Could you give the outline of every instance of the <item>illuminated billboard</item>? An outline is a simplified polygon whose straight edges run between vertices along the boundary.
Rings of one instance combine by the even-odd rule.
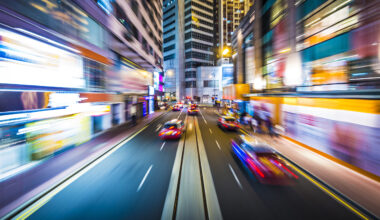
[[[4,29],[0,29],[0,84],[24,85],[33,86],[55,87],[66,88],[85,88],[85,81],[83,69],[83,62],[81,57],[77,55],[51,45]]]
[[[130,93],[147,94],[148,90],[148,86],[153,86],[153,73],[149,72],[142,69],[138,69],[132,66],[127,62],[131,62],[122,56],[121,59],[115,60],[115,64],[107,73],[107,88],[110,90],[125,93]]]
[[[157,72],[154,72],[154,88],[155,90],[159,90],[160,76],[161,75]]]
[[[225,87],[225,86],[233,84],[233,71],[234,73],[233,66],[231,65],[223,65],[222,68],[222,86]]]

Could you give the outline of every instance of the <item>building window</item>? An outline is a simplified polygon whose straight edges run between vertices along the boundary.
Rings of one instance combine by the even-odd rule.
[[[169,27],[171,25],[175,23],[175,20],[172,21],[163,26],[163,28]]]
[[[167,10],[164,11],[164,14],[166,14],[172,11],[173,9],[174,11],[175,5],[172,6],[172,7]]]
[[[185,88],[196,88],[196,81],[185,81]]]
[[[186,33],[185,36],[185,40],[192,38],[205,41],[209,42],[213,42],[213,37],[198,33],[194,32],[188,32],[190,33]]]
[[[175,58],[175,54],[172,54],[164,57],[164,61],[171,60]]]
[[[201,53],[199,52],[187,52],[185,55],[186,59],[192,58],[206,60],[213,60],[213,55]]]
[[[185,74],[185,78],[196,78],[196,71],[186,71]]]
[[[165,35],[175,30],[175,27],[172,28],[164,32],[164,36]]]
[[[170,19],[175,16],[175,13],[172,14],[166,17],[164,17],[164,21],[166,21]]]
[[[205,63],[201,62],[191,61],[185,63],[185,68],[196,68],[200,66],[213,66],[213,64],[208,62],[205,59]]]
[[[173,36],[170,36],[164,39],[164,43],[167,43],[175,39],[175,35],[171,35]]]
[[[217,81],[215,80],[204,80],[203,86],[206,87],[210,87],[208,88],[212,87],[216,87],[217,83]]]
[[[175,44],[168,46],[164,48],[164,52],[167,52],[171,50],[175,49],[175,45],[173,45]]]
[[[191,48],[203,50],[208,51],[212,51],[212,46],[196,42],[189,42],[185,44],[185,49],[189,49]]]

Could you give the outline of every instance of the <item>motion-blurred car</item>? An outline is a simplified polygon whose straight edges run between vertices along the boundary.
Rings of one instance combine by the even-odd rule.
[[[245,165],[250,169],[259,181],[259,182],[269,184],[287,184],[292,183],[294,179],[298,179],[298,177],[291,169],[287,164],[278,154],[278,153],[265,144],[259,143],[258,144],[257,140],[250,136],[241,135],[232,141],[232,153]]]
[[[188,108],[188,115],[197,115],[199,111],[199,110],[195,104],[190,104]]]
[[[235,118],[230,116],[223,116],[218,119],[217,125],[224,130],[226,129],[229,130],[236,130],[240,128]]]
[[[185,125],[183,121],[175,119],[172,120],[167,122],[166,122],[163,127],[160,131],[159,133],[159,137],[162,139],[179,139],[185,130]]]
[[[176,105],[173,106],[172,111],[180,111],[181,110],[180,106],[176,104]]]
[[[176,105],[180,106],[178,107],[182,109],[184,106],[185,105],[181,102],[178,102]]]

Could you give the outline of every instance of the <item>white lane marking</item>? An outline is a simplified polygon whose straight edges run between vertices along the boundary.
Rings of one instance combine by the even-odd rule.
[[[164,142],[161,147],[160,150],[161,152],[166,142]]]
[[[25,219],[27,218],[45,204],[52,198],[76,180],[82,176],[94,167],[110,156],[112,154],[140,133],[148,127],[149,127],[149,124],[148,124],[128,138],[118,144],[113,148],[93,161],[83,168],[80,168],[79,172],[75,173],[72,177],[65,181],[59,184],[50,192],[45,196],[35,202],[29,206],[27,208],[14,218],[15,219]]]
[[[156,129],[155,131],[157,132],[157,131],[161,128],[162,124],[159,124]]]
[[[177,118],[178,120],[181,115],[184,109],[183,107],[182,110],[181,110],[179,115],[178,116]]]
[[[203,119],[205,123],[206,125],[207,123],[207,122],[204,117],[202,113],[202,111],[198,111],[200,112]]]
[[[220,151],[221,149],[221,148],[217,140],[214,141],[216,142],[218,148],[219,148]]]
[[[161,219],[173,219],[173,211],[175,204],[176,192],[178,184],[179,179],[179,175],[181,163],[181,158],[184,148],[184,143],[185,139],[184,138],[184,134],[179,141],[173,166],[171,175],[169,185],[168,191],[166,195],[164,206],[162,213]],[[188,116],[186,115],[185,120],[186,125]]]
[[[137,189],[137,192],[140,190],[144,183],[151,170],[153,166],[153,164],[152,164],[147,171],[145,175],[142,180]]]
[[[210,127],[209,130],[212,135],[212,131]]]
[[[238,178],[237,177],[237,176],[234,170],[233,169],[230,164],[228,164],[231,171],[237,183],[241,189],[243,189],[241,184]]]
[[[215,185],[212,176],[210,167],[205,148],[200,128],[199,127],[198,119],[196,118],[195,117],[196,123],[196,130],[197,136],[196,134],[197,142],[199,147],[199,151],[201,166],[203,177],[204,182],[205,196],[207,207],[208,215],[209,219],[223,219],[222,216],[215,188]]]

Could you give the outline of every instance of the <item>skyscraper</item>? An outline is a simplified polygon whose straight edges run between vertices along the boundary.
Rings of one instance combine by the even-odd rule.
[[[196,98],[196,77],[196,68],[200,66],[212,66],[214,62],[213,49],[213,36],[214,28],[213,5],[213,0],[202,1],[198,0],[165,0],[163,5],[164,15],[164,21],[163,25],[164,35],[164,68],[166,72],[166,92],[176,95],[177,99],[182,99],[188,96],[192,98]]]
[[[234,32],[238,27],[242,18],[246,15],[250,8],[253,4],[254,0],[214,0],[215,4],[217,8],[215,11],[219,17],[215,23],[216,34],[214,40],[215,50],[214,50],[217,63],[221,65],[221,55],[223,50],[227,48],[231,51],[232,40],[232,36]],[[223,55],[224,63],[231,63],[231,53]]]

